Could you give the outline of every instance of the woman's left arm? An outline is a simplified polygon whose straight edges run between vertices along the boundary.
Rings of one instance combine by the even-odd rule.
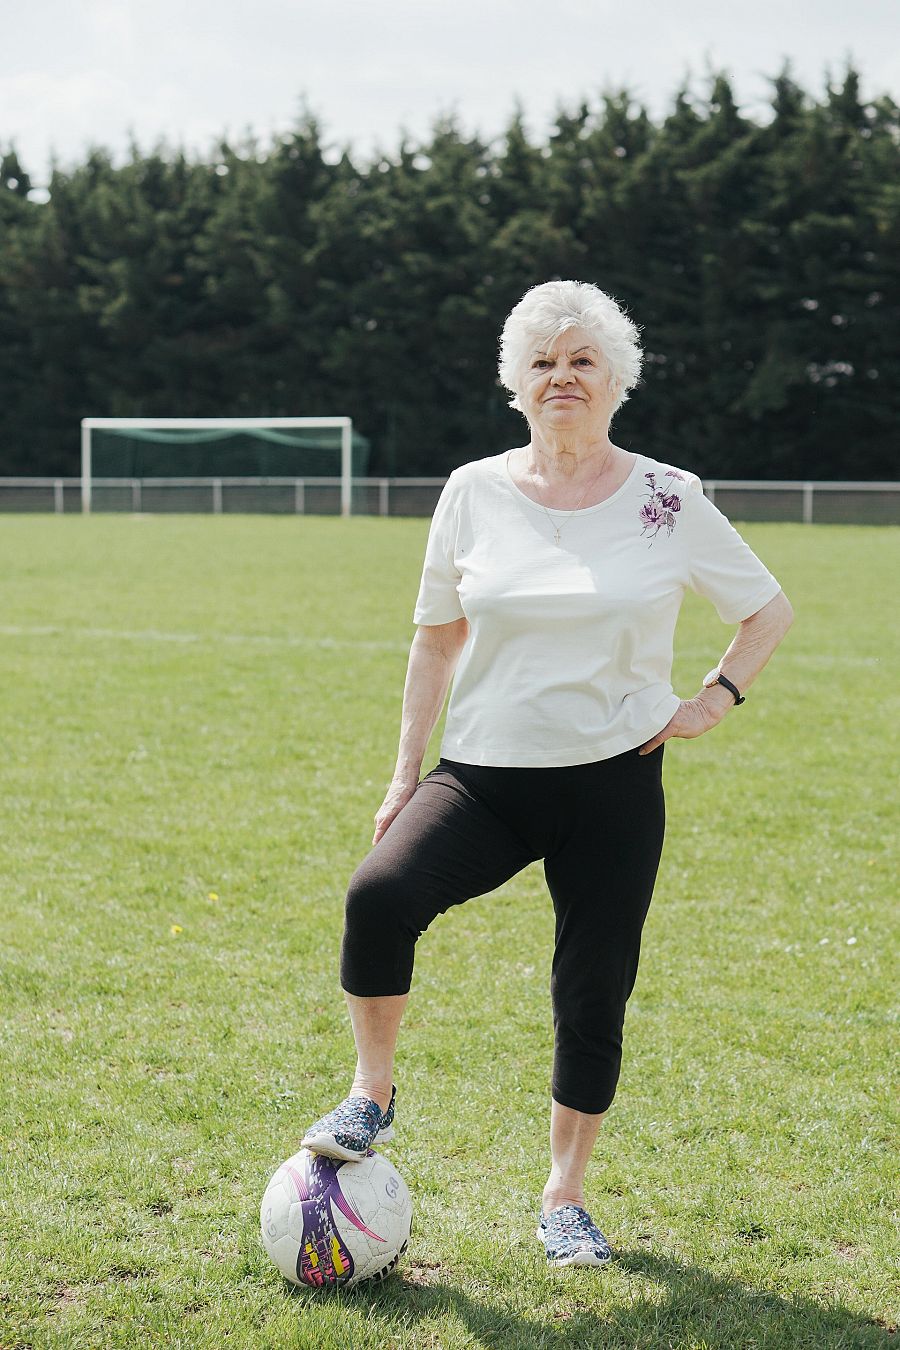
[[[719,663],[719,669],[743,695],[762,670],[793,623],[793,610],[784,593],[780,592],[757,612],[741,622],[733,640]],[[639,750],[640,755],[648,754],[671,737],[692,738],[700,736],[720,722],[735,702],[733,695],[724,686],[717,684],[701,690],[693,699],[684,700],[669,723]]]

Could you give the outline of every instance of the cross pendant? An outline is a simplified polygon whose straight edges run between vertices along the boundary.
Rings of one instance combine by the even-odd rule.
[[[560,546],[560,533],[557,527],[554,534],[554,541],[555,545]]]

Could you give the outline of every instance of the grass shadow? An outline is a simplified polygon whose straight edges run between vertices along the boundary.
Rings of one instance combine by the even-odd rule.
[[[571,1311],[548,1312],[548,1320],[540,1322],[500,1303],[482,1302],[447,1283],[413,1284],[400,1277],[386,1281],[373,1296],[372,1287],[360,1286],[369,1308],[389,1320],[394,1312],[407,1333],[417,1318],[453,1317],[488,1350],[706,1350],[845,1350],[897,1346],[896,1326],[882,1324],[837,1304],[824,1304],[800,1297],[790,1300],[702,1268],[638,1249],[617,1252],[616,1267],[662,1286],[665,1291],[653,1298],[641,1296],[599,1312],[586,1305],[597,1301],[596,1281],[604,1279],[604,1272],[593,1270],[560,1270]]]

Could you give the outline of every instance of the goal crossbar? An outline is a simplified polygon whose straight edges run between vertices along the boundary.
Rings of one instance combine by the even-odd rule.
[[[283,417],[230,417],[208,418],[193,417],[183,418],[161,417],[131,418],[89,417],[81,419],[81,504],[83,513],[90,514],[92,498],[92,454],[91,431],[103,429],[117,431],[140,430],[248,430],[256,428],[286,429],[293,428],[340,429],[341,459],[340,488],[341,516],[350,516],[352,509],[352,453],[353,441],[352,418],[340,416],[312,417]]]

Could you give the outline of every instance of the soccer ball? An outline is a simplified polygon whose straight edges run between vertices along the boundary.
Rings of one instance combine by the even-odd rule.
[[[270,1180],[261,1203],[261,1227],[263,1246],[282,1274],[293,1283],[316,1288],[331,1287],[349,1288],[362,1281],[384,1279],[397,1265],[408,1243],[413,1209],[408,1188],[393,1166],[372,1149],[360,1162],[334,1160],[303,1148],[280,1166]]]

